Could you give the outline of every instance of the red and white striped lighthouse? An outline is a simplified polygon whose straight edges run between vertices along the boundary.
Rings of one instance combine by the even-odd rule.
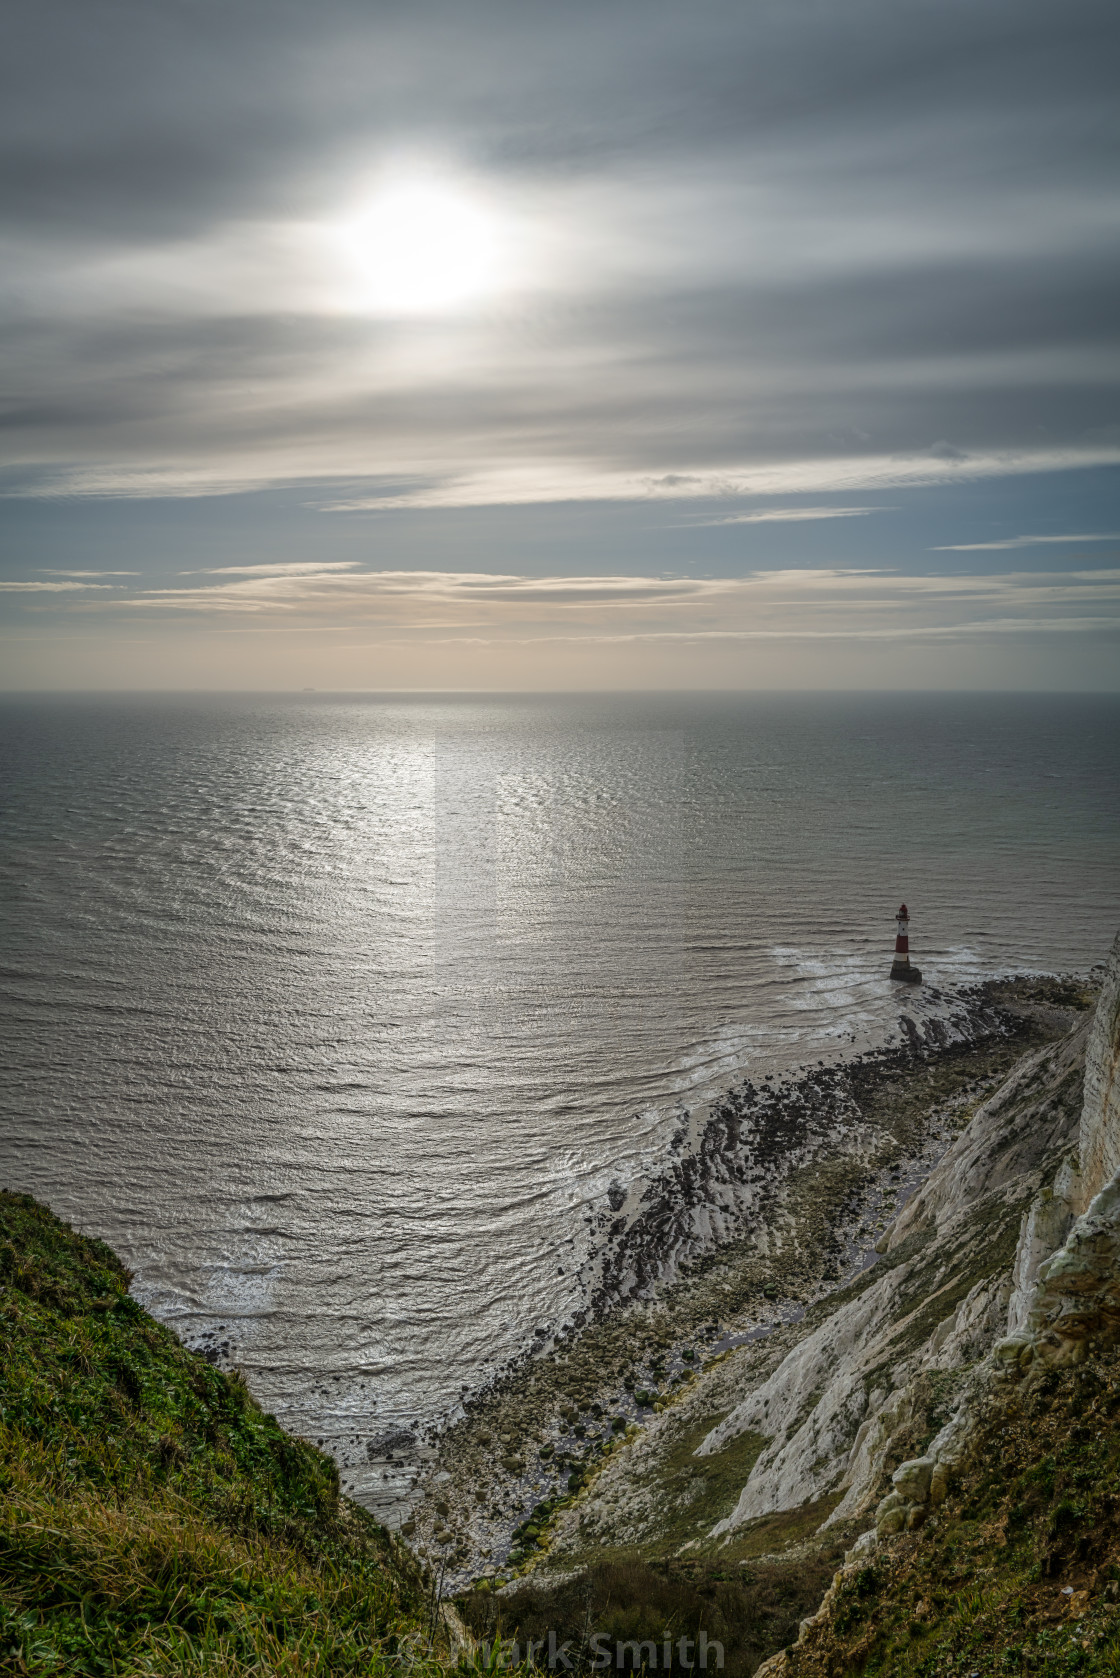
[[[910,964],[908,933],[908,911],[904,902],[897,913],[897,932],[894,957],[890,974],[891,980],[917,984],[921,982],[921,971]]]

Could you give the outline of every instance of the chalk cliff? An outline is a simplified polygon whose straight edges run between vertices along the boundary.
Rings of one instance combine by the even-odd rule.
[[[920,1275],[933,1283],[932,1301],[968,1262],[981,1273],[956,1310],[894,1366],[903,1383],[893,1394],[872,1393],[837,1480],[845,1493],[828,1520],[867,1514],[883,1483],[890,1446],[922,1402],[916,1378],[925,1369],[954,1370],[960,1383],[956,1410],[918,1455],[899,1463],[866,1531],[855,1540],[819,1611],[803,1623],[798,1645],[764,1663],[766,1677],[824,1670],[852,1655],[842,1643],[853,1622],[849,1599],[877,1551],[888,1597],[884,1623],[890,1620],[890,1593],[921,1572],[913,1550],[890,1553],[899,1536],[923,1528],[959,1483],[975,1508],[984,1504],[984,1452],[1019,1433],[1022,1479],[1038,1478],[1023,1417],[1032,1413],[1039,1439],[1064,1393],[1074,1418],[1120,1385],[1114,1352],[1120,1337],[1120,936],[1114,944],[1090,1028],[1024,1063],[993,1100],[986,1103],[879,1245],[902,1260],[859,1301],[844,1306],[803,1345],[705,1441],[702,1449],[718,1449],[729,1428],[763,1425],[768,1403],[794,1412],[806,1384],[831,1369],[823,1391],[807,1419],[776,1435],[756,1464],[726,1529],[788,1496],[815,1496],[828,1483],[860,1407],[859,1390],[886,1368],[885,1354],[923,1314],[909,1284]],[[1006,1266],[991,1265],[985,1235],[1014,1205],[1022,1205],[1017,1242]],[[1085,1617],[1108,1608],[1117,1592],[1093,1594],[1104,1572],[1100,1567],[1061,1589]],[[1076,1476],[1089,1497],[1059,1507],[1088,1514],[1094,1480],[1085,1455]],[[1075,1125],[1070,1124],[1070,1097],[1084,1056],[1083,1098]],[[1027,1621],[1047,1616],[1022,1593],[1016,1613]],[[1060,1546],[1044,1555],[1043,1572],[1062,1566]],[[1035,1446],[1050,1475],[1059,1452]],[[1058,1429],[1057,1446],[1084,1430]],[[1061,1528],[1056,1520],[1046,1530],[1052,1547]],[[866,1639],[859,1661],[869,1658],[875,1643]],[[822,1453],[814,1459],[806,1430]],[[1098,1366],[1078,1376],[1092,1358]]]
[[[880,1242],[884,1254],[876,1271],[833,1310],[704,1440],[699,1454],[717,1453],[748,1429],[768,1438],[733,1511],[714,1531],[725,1534],[761,1516],[841,1493],[828,1519],[834,1523],[862,1513],[872,1501],[892,1439],[915,1415],[920,1377],[932,1371],[956,1371],[984,1355],[1006,1332],[1008,1311],[1072,1222],[1072,1211],[1048,1186],[1055,1177],[1065,1182],[1077,1147],[1087,1023],[1056,1045],[1031,1055],[978,1112]]]

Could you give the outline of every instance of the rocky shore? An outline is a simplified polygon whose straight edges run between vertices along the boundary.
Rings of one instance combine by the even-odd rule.
[[[584,1317],[553,1344],[545,1344],[468,1403],[464,1417],[429,1443],[433,1454],[416,1507],[402,1527],[411,1544],[454,1592],[475,1581],[491,1591],[509,1588],[536,1567],[581,1566],[587,1558],[664,1544],[637,1521],[620,1530],[589,1518],[607,1484],[633,1481],[637,1510],[644,1476],[657,1496],[658,1472],[648,1461],[647,1439],[672,1439],[669,1455],[708,1418],[692,1452],[735,1395],[782,1361],[826,1303],[873,1271],[884,1230],[1022,1055],[1065,1036],[1094,999],[1081,981],[1028,977],[979,986],[939,1020],[905,1020],[898,1045],[840,1063],[802,1068],[795,1078],[743,1081],[697,1123],[682,1124],[666,1169],[639,1194],[621,1188],[602,1220]],[[750,1441],[720,1462],[726,1516],[750,1467]],[[707,1486],[692,1513],[713,1524],[718,1500]],[[675,1534],[678,1544],[698,1541],[696,1520]]]

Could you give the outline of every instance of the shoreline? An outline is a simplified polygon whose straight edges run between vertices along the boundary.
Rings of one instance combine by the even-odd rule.
[[[427,1460],[400,1531],[451,1593],[482,1577],[496,1588],[523,1576],[547,1550],[549,1525],[626,1443],[642,1436],[643,1424],[696,1384],[697,1375],[740,1349],[795,1325],[809,1309],[876,1263],[875,1243],[985,1097],[1024,1053],[1063,1034],[1091,1002],[1091,978],[1028,974],[988,981],[963,994],[964,1015],[919,1030],[903,1016],[904,1041],[782,1079],[743,1080],[712,1105],[690,1151],[680,1147],[627,1220],[622,1207],[606,1222],[599,1251],[600,1277],[580,1320],[505,1368],[465,1403],[463,1414],[428,1436]]]

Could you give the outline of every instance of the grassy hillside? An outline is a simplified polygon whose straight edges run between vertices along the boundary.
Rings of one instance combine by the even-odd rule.
[[[358,1507],[340,1498],[334,1463],[262,1413],[244,1386],[186,1349],[127,1295],[128,1275],[108,1246],[76,1235],[31,1198],[0,1192],[0,1307],[4,1353],[0,1374],[0,1672],[98,1675],[209,1674],[340,1675],[446,1671],[446,1660],[426,1657],[430,1608],[422,1580],[406,1551]]]
[[[1110,1348],[1076,1369],[1049,1373],[1029,1391],[997,1390],[989,1401],[958,1486],[922,1531],[893,1540],[840,1587],[832,1616],[789,1655],[787,1678],[827,1678],[948,1675],[1029,1674],[1052,1678],[1076,1674],[1120,1675],[1120,1352]]]

